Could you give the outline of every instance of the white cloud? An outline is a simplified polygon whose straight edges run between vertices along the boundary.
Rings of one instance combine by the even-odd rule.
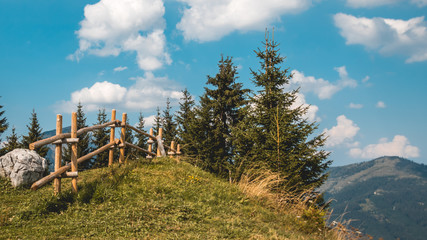
[[[312,122],[317,121],[317,122],[321,121],[320,117],[316,116],[318,110],[319,110],[318,106],[314,105],[310,105],[306,103],[305,96],[301,93],[297,93],[297,97],[294,103],[292,104],[291,109],[294,109],[301,106],[304,107],[308,107],[308,109],[304,117],[307,118],[308,121]]]
[[[126,51],[136,52],[137,56],[137,63],[141,69],[149,71],[157,69],[163,66],[163,64],[170,64],[171,60],[169,55],[166,50],[166,39],[164,35],[165,21],[163,17],[165,10],[162,0],[103,0],[92,5],[85,5],[84,12],[85,19],[80,22],[81,28],[76,33],[79,39],[79,49],[73,54],[68,56],[67,59],[78,61],[85,53],[92,54],[98,56],[118,56],[121,52]]]
[[[352,148],[349,153],[351,157],[357,158],[370,159],[383,156],[399,156],[407,158],[412,158],[419,157],[419,150],[417,147],[410,145],[410,143],[406,137],[401,135],[396,135],[390,143],[387,138],[380,139],[378,144],[372,144],[365,147],[363,149],[359,148]]]
[[[120,66],[115,68],[114,67],[114,72],[120,72],[125,70],[128,69],[126,66],[122,67],[124,66]]]
[[[155,123],[155,119],[156,115],[152,115],[146,118],[144,118],[145,124],[144,126],[147,128],[149,128],[153,127]]]
[[[386,108],[386,106],[384,102],[382,101],[378,101],[376,105],[377,108]]]
[[[392,5],[403,1],[401,0],[347,0],[347,5],[354,8],[370,8],[387,5]],[[417,5],[418,7],[422,7],[427,5],[427,0],[411,0],[410,2],[413,4]]]
[[[266,0],[262,1],[244,0],[180,0],[181,2],[186,3],[188,7],[184,9],[182,19],[177,25],[177,29],[182,30],[185,40],[193,40],[202,42],[218,40],[231,33],[237,31],[264,30],[266,26],[274,22],[280,21],[280,16],[286,14],[294,14],[305,10],[311,6],[311,0]]]
[[[408,63],[426,61],[427,59],[427,23],[424,19],[424,17],[418,17],[407,20],[379,18],[371,18],[357,17],[341,13],[334,15],[335,26],[340,29],[340,33],[346,40],[346,44],[360,44],[371,50],[375,50],[384,55],[400,55],[407,56],[406,62]]]
[[[332,147],[346,143],[352,145],[356,144],[352,142],[353,139],[356,135],[360,129],[352,120],[348,119],[343,115],[341,115],[337,117],[337,125],[331,128],[330,130],[326,129],[323,131],[328,137],[326,144],[327,147]]]
[[[316,94],[319,99],[329,99],[336,93],[344,88],[349,87],[353,88],[357,86],[357,81],[349,77],[345,66],[341,66],[343,67],[338,67],[334,68],[339,74],[339,80],[337,80],[335,84],[321,78],[316,79],[315,77],[311,76],[305,76],[303,72],[300,72],[296,70],[292,71],[293,76],[289,83],[288,87],[292,88],[296,88],[301,87],[301,92],[312,92]]]
[[[152,72],[146,72],[144,77],[138,77],[131,79],[135,81],[133,85],[128,88],[123,87],[118,84],[114,84],[109,82],[96,82],[93,86],[84,88],[80,90],[76,91],[71,94],[71,100],[67,101],[61,101],[55,104],[56,110],[60,112],[70,112],[74,110],[76,105],[81,102],[85,109],[85,111],[95,111],[103,107],[108,107],[120,109],[126,109],[131,111],[148,110],[154,109],[158,106],[165,106],[166,98],[170,98],[171,104],[172,106],[177,105],[181,97],[181,86],[165,77],[156,77]]]
[[[361,104],[350,103],[349,106],[349,108],[355,109],[359,109],[363,108],[363,105]]]
[[[354,8],[369,8],[386,5],[394,4],[400,1],[398,0],[347,0],[347,5]]]

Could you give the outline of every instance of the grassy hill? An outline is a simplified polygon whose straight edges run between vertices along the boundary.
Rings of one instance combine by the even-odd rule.
[[[179,163],[167,158],[161,158],[149,163],[143,158],[124,165],[116,165],[110,168],[95,169],[79,173],[79,192],[76,196],[70,192],[70,179],[63,179],[63,190],[61,195],[53,196],[52,186],[47,186],[37,191],[11,188],[9,182],[4,179],[0,179],[0,239],[80,239],[84,238],[99,239],[272,239],[337,239],[335,232],[324,229],[313,229],[313,223],[319,220],[311,221],[292,209],[280,209],[273,206],[265,196],[246,193],[241,189],[251,189],[248,185],[243,188],[237,184],[231,184],[184,162]]]

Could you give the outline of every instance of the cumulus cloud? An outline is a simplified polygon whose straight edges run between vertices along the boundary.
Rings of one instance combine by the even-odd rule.
[[[352,120],[348,119],[343,115],[341,115],[337,117],[337,125],[328,130],[329,129],[325,129],[323,132],[328,136],[328,138],[325,145],[328,147],[332,147],[346,143],[349,145],[354,145],[353,139],[356,135],[360,129]]]
[[[227,35],[233,32],[238,31],[263,30],[268,25],[276,21],[280,21],[280,16],[286,14],[294,14],[305,10],[311,6],[311,0],[280,0],[282,1],[272,0],[257,1],[249,0],[179,0],[187,5],[183,12],[183,16],[181,20],[177,25],[177,29],[182,30],[185,40],[193,40],[202,42],[218,40]]]
[[[382,101],[378,101],[376,105],[377,108],[386,108],[386,106],[384,102]]]
[[[338,12],[334,17],[335,26],[340,29],[340,33],[346,40],[346,44],[360,44],[371,50],[375,50],[384,55],[400,55],[407,56],[406,62],[408,63],[426,61],[427,59],[427,23],[424,19],[424,17],[417,17],[407,20],[379,18],[380,17],[373,18],[357,17]]]
[[[114,67],[114,72],[120,72],[125,70],[128,68],[126,66],[122,67],[124,66],[120,66],[115,68]]]
[[[156,77],[152,72],[146,72],[143,77],[132,78],[134,84],[128,88],[115,84],[106,81],[102,82],[98,82],[93,85],[74,92],[71,95],[71,100],[58,102],[55,106],[58,111],[66,111],[70,112],[74,110],[76,105],[80,102],[84,106],[86,111],[95,111],[103,107],[107,107],[125,109],[132,111],[145,110],[149,110],[154,109],[158,106],[163,106],[169,97],[172,105],[177,105],[182,93],[180,92],[181,86],[166,77]]]
[[[404,1],[402,0],[347,0],[347,5],[354,8],[370,8],[387,5],[392,5]],[[422,7],[427,5],[427,0],[411,0],[410,2],[413,4],[417,5],[418,7]]]
[[[295,109],[298,107],[308,107],[307,111],[304,117],[307,118],[308,121],[312,122],[317,121],[317,122],[321,121],[320,117],[317,116],[317,113],[319,109],[318,106],[314,105],[310,105],[306,103],[305,96],[301,93],[297,93],[297,97],[294,103],[292,104],[291,109]]]
[[[370,159],[383,156],[399,156],[407,158],[412,158],[419,157],[419,150],[417,147],[410,145],[410,143],[406,137],[401,135],[396,135],[391,142],[386,138],[380,139],[378,144],[372,144],[365,147],[363,149],[359,148],[352,148],[349,153],[351,157],[357,158]]]
[[[341,66],[343,67],[339,67],[333,68],[339,73],[339,78],[336,83],[332,83],[328,81],[321,78],[316,79],[315,77],[311,76],[305,76],[303,72],[300,72],[296,70],[292,71],[293,76],[289,83],[288,87],[292,88],[296,88],[300,87],[302,92],[312,92],[316,94],[319,99],[329,99],[336,93],[344,88],[349,87],[353,88],[357,86],[357,81],[349,77],[345,66]]]
[[[350,103],[349,106],[349,108],[355,109],[359,109],[363,108],[363,105],[361,104]]]
[[[164,64],[170,64],[172,60],[166,50],[166,39],[164,34],[165,22],[163,17],[165,10],[162,0],[103,0],[92,5],[85,5],[84,12],[85,19],[80,22],[81,28],[76,33],[79,39],[79,48],[75,53],[66,57],[71,60],[79,60],[86,53],[98,56],[118,56],[121,52],[126,51],[135,52],[137,56],[137,63],[141,69],[149,71],[160,68]]]

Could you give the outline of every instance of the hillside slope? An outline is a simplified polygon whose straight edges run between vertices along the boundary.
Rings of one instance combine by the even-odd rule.
[[[52,196],[52,186],[48,186],[36,191],[24,189],[12,189],[7,181],[0,179],[0,239],[79,239],[83,238],[100,239],[134,238],[139,239],[325,239],[330,233],[319,235],[303,233],[299,229],[296,215],[284,214],[262,204],[262,200],[248,198],[235,184],[231,184],[184,162],[178,163],[166,158],[150,163],[142,159],[125,165],[116,165],[110,168],[96,169],[79,173],[79,193],[76,197],[70,193],[69,180],[64,180],[63,192],[59,197]]]
[[[330,176],[326,183],[321,187],[320,191],[325,192],[325,199],[333,199],[331,206],[334,210],[335,218],[340,215],[345,214],[344,218],[353,220],[353,226],[361,229],[364,233],[369,234],[377,238],[382,237],[385,239],[399,239],[423,240],[427,234],[427,166],[415,163],[405,159],[397,157],[382,157],[371,161],[339,167],[334,167],[330,169]]]

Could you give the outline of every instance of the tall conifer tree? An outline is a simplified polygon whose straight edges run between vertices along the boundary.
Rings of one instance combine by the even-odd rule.
[[[109,143],[109,129],[105,128],[101,128],[103,129],[98,129],[94,131],[93,132],[93,144],[95,149],[97,149],[104,146]],[[108,151],[104,151],[96,156],[95,158],[94,167],[103,167],[108,165],[108,158],[109,154]],[[104,108],[103,109],[99,109],[97,116],[97,121],[94,125],[99,125],[103,124],[107,122],[107,115]]]
[[[171,113],[170,99],[168,97],[166,103],[166,108],[163,112],[162,122],[163,128],[163,137],[165,141],[165,144],[170,145],[171,141],[175,141],[177,137],[177,133],[176,124],[173,118],[173,113]]]
[[[30,125],[27,125],[28,133],[28,135],[24,136],[23,137],[22,144],[24,148],[29,148],[29,144],[30,144],[39,140],[43,139],[42,133],[42,129],[39,124],[38,120],[37,115],[34,108],[30,118]],[[40,156],[44,157],[46,156],[48,151],[48,147],[47,146],[43,146],[41,147],[35,149],[35,150]]]
[[[147,149],[147,144],[148,138],[146,135],[138,133],[135,134],[136,140],[136,145],[141,148],[146,149]],[[144,117],[142,113],[140,111],[138,119],[138,124],[137,122],[136,128],[141,131],[145,131],[144,127],[145,123]]]
[[[288,180],[287,184],[295,189],[304,189],[318,187],[327,177],[324,172],[331,162],[326,160],[329,154],[320,148],[324,145],[325,139],[323,134],[313,136],[318,124],[310,122],[304,117],[308,109],[307,107],[292,107],[297,97],[297,90],[288,92],[284,91],[284,87],[292,77],[288,68],[282,70],[282,65],[285,58],[280,55],[277,43],[267,38],[264,44],[265,49],[256,51],[257,56],[260,60],[261,66],[259,71],[252,71],[253,81],[260,90],[251,99],[250,106],[247,110],[246,119],[240,123],[234,134],[239,139],[237,148],[239,152],[238,156],[243,157],[252,162],[258,162],[265,163],[270,169],[279,173]]]
[[[237,70],[230,57],[224,58],[222,55],[218,65],[220,71],[213,77],[208,76],[207,84],[213,86],[212,90],[205,86],[205,94],[201,97],[200,106],[196,111],[197,115],[195,122],[197,130],[197,143],[204,142],[203,146],[198,146],[199,152],[205,157],[201,158],[205,161],[204,166],[209,170],[223,176],[229,176],[234,164],[232,160],[233,150],[233,140],[231,136],[231,130],[243,117],[240,113],[240,109],[246,104],[245,95],[249,90],[242,88],[242,84],[236,82],[237,78]]]
[[[162,119],[160,109],[158,106],[156,110],[156,115],[154,121],[154,126],[152,127],[154,127],[153,131],[154,129],[154,134],[157,135],[158,135],[160,127],[161,129],[162,127],[162,121],[163,123]]]
[[[195,116],[194,111],[195,102],[190,93],[186,89],[182,91],[183,97],[182,95],[180,103],[180,108],[177,113],[176,118],[177,124],[178,126],[177,131],[179,144],[182,146],[182,151],[184,154],[193,155],[196,153],[196,150],[192,144],[193,140],[193,134],[192,130],[191,125],[194,120]]]

